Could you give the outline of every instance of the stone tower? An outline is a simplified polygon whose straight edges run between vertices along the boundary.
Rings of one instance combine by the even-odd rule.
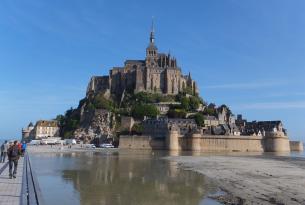
[[[168,150],[169,150],[173,151],[172,150],[176,151],[181,150],[181,148],[179,144],[179,128],[174,125],[170,127],[168,131],[168,134],[166,138],[166,143]]]
[[[192,90],[192,94],[197,94],[198,90],[195,81],[192,80],[191,76],[183,75],[181,69],[177,64],[177,60],[168,53],[168,54],[158,52],[158,48],[155,44],[155,33],[154,22],[152,22],[149,38],[149,43],[146,49],[146,57],[142,60],[126,60],[123,67],[113,67],[110,71],[108,76],[93,76],[89,84],[87,91],[87,95],[92,93],[104,92],[109,89],[109,93],[117,96],[118,97],[122,96],[123,92],[125,91],[137,93],[138,92],[143,92],[158,93],[174,95],[184,91],[187,88]]]
[[[154,30],[154,23],[152,22],[151,30],[150,35],[149,44],[147,48],[146,49],[146,66],[149,67],[157,67],[158,65],[158,51],[157,46],[156,48],[154,41],[155,43]]]

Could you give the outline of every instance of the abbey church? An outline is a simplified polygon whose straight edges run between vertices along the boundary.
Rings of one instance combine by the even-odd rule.
[[[153,25],[150,33],[149,44],[146,50],[146,58],[143,60],[126,60],[123,67],[113,67],[110,71],[108,76],[93,76],[91,79],[87,89],[87,94],[90,92],[110,91],[111,94],[121,95],[125,91],[131,91],[136,93],[141,91],[174,95],[187,89],[193,93],[191,94],[198,94],[198,89],[194,80],[192,80],[191,75],[183,75],[180,68],[177,63],[177,60],[169,54],[162,53],[158,53],[158,50],[155,44],[154,29]]]

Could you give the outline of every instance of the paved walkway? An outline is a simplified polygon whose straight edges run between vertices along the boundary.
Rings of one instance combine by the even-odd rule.
[[[20,203],[21,197],[22,183],[23,167],[23,163],[24,161],[22,156],[19,160],[18,165],[17,174],[15,179],[9,179],[9,167],[7,166],[0,176],[0,205],[19,205]],[[6,164],[4,163],[0,163],[0,170]]]

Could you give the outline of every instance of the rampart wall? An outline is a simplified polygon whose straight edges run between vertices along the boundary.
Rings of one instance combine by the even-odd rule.
[[[194,134],[190,136],[186,137],[182,137],[176,132],[170,132],[166,138],[153,138],[149,136],[133,136],[125,135],[120,137],[120,141],[119,148],[128,149],[162,150],[179,151],[187,151],[210,152],[285,152],[290,151],[289,141],[287,136],[278,136],[280,135],[264,137],[258,136],[237,136],[215,135],[208,135]],[[300,143],[291,143],[292,149],[290,150],[300,150]]]
[[[290,150],[292,151],[296,151],[300,152],[303,151],[303,143],[300,141],[291,141],[289,142],[290,146]]]
[[[168,140],[160,138],[152,138],[149,136],[131,136],[125,135],[120,137],[120,141],[119,148],[130,149],[143,149],[152,150],[156,149],[165,150],[185,150],[196,151],[209,152],[224,151],[259,152],[263,152],[262,141],[261,143],[262,137],[240,136],[218,136],[214,135],[206,136],[202,137],[201,135],[196,137],[181,137],[177,136],[177,138],[173,137],[169,137]]]
[[[131,149],[150,150],[154,149],[158,150],[162,150],[166,149],[165,139],[153,139],[149,136],[145,136],[141,135],[142,136],[134,135],[121,135],[120,138],[119,144],[119,148],[127,149]]]

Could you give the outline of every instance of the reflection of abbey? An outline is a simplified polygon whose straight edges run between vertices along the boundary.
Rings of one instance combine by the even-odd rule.
[[[194,93],[198,93],[197,87],[195,81],[192,80],[190,75],[183,76],[180,68],[177,64],[177,60],[169,54],[159,53],[154,41],[154,31],[153,28],[150,34],[150,41],[148,46],[146,49],[146,60],[126,60],[124,67],[115,67],[110,70],[109,76],[94,76],[90,81],[87,92],[91,91],[96,92],[109,90],[111,94],[121,94],[124,90],[128,90],[138,92],[142,91],[163,93],[164,94],[177,94],[186,89],[190,89]]]

